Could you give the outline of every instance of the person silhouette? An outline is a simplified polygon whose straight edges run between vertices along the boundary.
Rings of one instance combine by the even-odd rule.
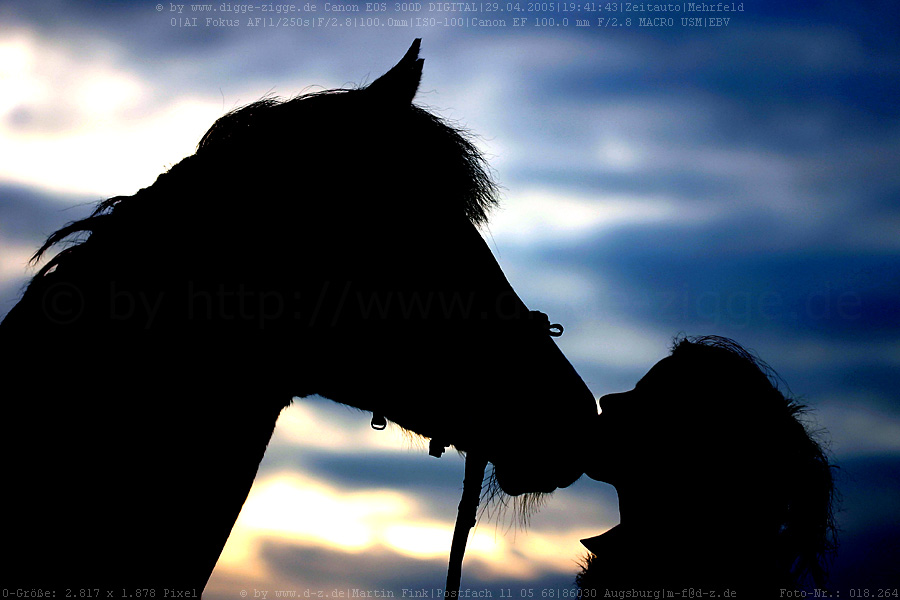
[[[670,355],[659,362],[630,391],[601,397],[593,457],[585,474],[617,488],[621,523],[601,535],[581,541],[589,551],[575,580],[585,597],[673,592],[682,597],[692,589],[695,597],[778,597],[781,590],[798,590],[810,585],[824,587],[828,561],[835,548],[833,511],[834,491],[832,467],[820,442],[800,418],[807,408],[778,391],[778,378],[769,367],[731,339],[711,336],[676,340]]]

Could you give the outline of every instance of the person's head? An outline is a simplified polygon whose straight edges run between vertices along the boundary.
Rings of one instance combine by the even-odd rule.
[[[665,489],[659,503],[682,510],[687,520],[705,516],[708,526],[742,531],[745,541],[777,548],[777,562],[798,577],[809,572],[818,582],[823,578],[822,559],[832,550],[833,527],[832,507],[833,487],[831,467],[822,447],[800,419],[806,408],[779,391],[774,371],[732,340],[711,337],[677,339],[670,356],[657,363],[631,391],[601,397],[594,464],[587,471],[588,476],[616,485],[621,497],[624,489],[642,498]]]

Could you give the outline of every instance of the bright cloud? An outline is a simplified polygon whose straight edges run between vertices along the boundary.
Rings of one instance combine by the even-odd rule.
[[[814,415],[817,427],[828,423],[828,435],[832,441],[831,449],[839,459],[871,455],[900,454],[900,418],[883,410],[876,408],[877,404],[871,398],[863,396],[859,398],[841,397],[823,401]]]
[[[28,264],[33,254],[36,249],[30,246],[10,244],[0,238],[0,282],[19,278],[23,278],[31,274]]]
[[[372,546],[383,538],[383,523],[401,518],[414,510],[414,504],[400,493],[386,490],[376,490],[357,493],[342,492],[333,486],[293,472],[272,475],[258,482],[245,504],[241,514],[242,526],[265,534],[283,537],[302,542],[323,544],[347,551],[359,551]]]
[[[574,236],[582,236],[623,225],[666,222],[688,218],[700,218],[700,214],[690,214],[670,199],[657,197],[641,197],[601,196],[593,198],[546,189],[529,189],[515,194],[493,215],[490,226],[490,233],[498,242],[507,241],[528,244],[563,237],[569,240]]]
[[[417,560],[445,560],[450,548],[455,515],[447,515],[447,520],[439,521],[425,517],[423,501],[412,495],[386,489],[373,489],[351,492],[298,471],[286,471],[260,477],[255,483],[217,565],[217,577],[245,577],[255,580],[264,580],[271,575],[261,553],[264,540],[275,539],[301,546],[316,546],[347,553],[379,552],[383,549]],[[488,522],[479,524],[469,538],[466,557],[468,565],[476,564],[479,575],[486,579],[509,578],[531,579],[548,572],[570,572],[577,554],[577,540],[597,534],[596,530],[574,525],[563,531],[502,531]]]
[[[148,109],[143,105],[144,97],[152,92],[152,86],[110,57],[87,60],[69,48],[60,47],[21,30],[0,44],[0,137],[0,179],[66,194],[92,194],[103,197],[131,193],[152,183],[160,172],[193,152],[197,142],[208,127],[223,111],[220,101],[183,96],[169,104]]]
[[[370,425],[371,414],[341,405],[317,396],[313,399],[295,398],[290,406],[279,415],[272,443],[303,449],[312,449],[362,453],[383,452],[405,452],[411,449],[425,451],[427,442],[392,423],[383,431],[373,430]]]

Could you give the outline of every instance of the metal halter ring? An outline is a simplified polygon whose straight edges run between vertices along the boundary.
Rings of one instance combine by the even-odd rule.
[[[564,330],[563,326],[560,324],[551,324],[548,316],[544,313],[540,311],[529,311],[529,318],[539,321],[538,325],[552,337],[559,337],[563,334]]]

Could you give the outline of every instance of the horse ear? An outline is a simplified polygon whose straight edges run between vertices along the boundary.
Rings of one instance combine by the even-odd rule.
[[[366,88],[368,92],[376,94],[381,97],[393,101],[411,103],[418,89],[422,74],[424,59],[418,58],[421,39],[416,38],[405,55],[396,65]]]

